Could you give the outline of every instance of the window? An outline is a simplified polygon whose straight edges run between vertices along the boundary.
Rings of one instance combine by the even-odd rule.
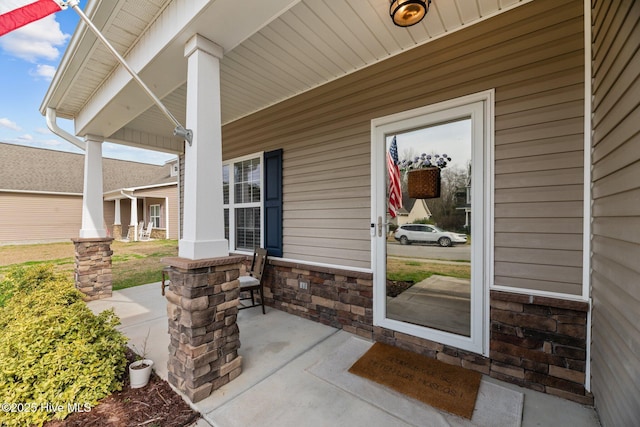
[[[225,236],[229,241],[230,250],[251,251],[262,246],[262,190],[263,186],[262,155],[254,155],[248,158],[236,159],[223,165],[223,195],[225,226]]]
[[[159,204],[153,204],[155,205],[150,205],[150,221],[153,225],[154,228],[160,228],[161,211],[160,206]]]
[[[266,248],[270,257],[283,257],[282,188],[282,149],[271,151],[230,160],[223,163],[223,199],[225,238],[229,241],[229,251],[251,252],[258,247]]]

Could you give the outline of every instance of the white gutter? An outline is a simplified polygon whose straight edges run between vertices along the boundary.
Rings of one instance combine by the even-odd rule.
[[[86,151],[86,143],[72,135],[57,125],[57,114],[55,109],[47,106],[46,113],[46,122],[48,127],[53,133],[62,138],[81,149],[81,150]]]
[[[592,244],[591,240],[593,216],[592,207],[592,176],[591,171],[593,158],[592,151],[592,93],[593,89],[592,80],[592,8],[590,0],[584,0],[584,7],[584,80],[585,84],[584,105],[584,181],[583,185],[584,191],[583,220],[583,286],[582,297],[589,302],[589,310],[587,316],[585,385],[586,391],[591,392],[591,355],[593,302],[591,296],[591,258]]]
[[[134,197],[125,193],[126,190],[122,189],[124,190],[120,190],[120,194],[131,200],[133,200],[137,198],[135,197]]]
[[[0,193],[6,193],[29,194],[47,195],[68,196],[83,196],[83,193],[60,192],[43,191],[27,190],[4,189],[0,188]]]

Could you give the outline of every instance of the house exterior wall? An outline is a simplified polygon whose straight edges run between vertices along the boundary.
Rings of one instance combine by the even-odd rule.
[[[118,238],[118,236],[114,236],[114,227],[113,227],[115,219],[115,201],[103,201],[103,215],[105,226],[106,231],[107,229],[108,237]]]
[[[632,0],[593,0],[593,7],[593,153],[592,188],[593,202],[592,271],[591,279],[593,304],[592,327],[592,381],[595,401],[603,426],[637,425],[640,415],[640,295],[640,160],[640,106],[638,95],[640,91],[640,3]]]
[[[422,46],[223,127],[223,158],[233,158],[260,150],[283,149],[284,259],[272,258],[267,270],[266,303],[293,314],[335,326],[370,339],[382,341],[523,386],[591,405],[594,397],[585,389],[587,369],[587,323],[589,303],[565,298],[565,294],[582,297],[584,114],[584,3],[579,0],[538,0]],[[370,268],[370,157],[371,119],[495,88],[494,245],[495,249],[494,288],[490,293],[490,345],[488,357],[373,325],[373,275],[353,267]],[[527,291],[558,293],[558,298],[532,295]],[[301,278],[309,283],[309,289],[299,289]],[[333,264],[319,268],[307,262]]]
[[[408,223],[412,223],[417,220],[429,219],[431,215],[427,210],[422,200],[418,200],[414,205],[410,212],[408,216]]]
[[[161,209],[163,217],[161,221],[165,229],[167,228],[165,223],[166,219],[164,218],[167,207],[165,204],[165,198],[168,198],[169,220],[168,226],[169,230],[169,239],[178,239],[179,214],[178,209],[179,208],[178,201],[179,194],[178,193],[177,186],[173,185],[174,186],[168,186],[149,189],[139,190],[135,192],[135,196],[140,200],[144,197],[150,199],[145,202],[145,215],[138,218],[141,220],[145,217],[147,224],[149,219],[149,206],[152,204],[161,204]]]
[[[82,221],[82,195],[62,195],[26,193],[0,192],[0,243],[21,242],[19,243],[53,241],[67,241],[71,238],[78,236]]]
[[[584,68],[583,3],[578,0],[538,0],[414,49],[223,127],[223,157],[231,158],[262,150],[283,149],[283,174],[284,258],[350,267],[370,268],[370,121],[375,118],[490,89],[495,87],[495,285],[576,295],[582,295],[583,126]]]

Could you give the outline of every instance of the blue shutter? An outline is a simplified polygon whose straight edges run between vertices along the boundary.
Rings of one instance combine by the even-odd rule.
[[[269,256],[283,257],[282,194],[282,149],[264,153],[265,178],[264,193],[264,206],[265,218],[264,222],[265,230],[265,246],[268,252]]]

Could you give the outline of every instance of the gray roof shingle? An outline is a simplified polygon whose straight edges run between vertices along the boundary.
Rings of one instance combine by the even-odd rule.
[[[84,155],[47,149],[29,147],[5,143],[0,143],[0,190],[76,193],[83,193],[84,167]],[[104,192],[125,188],[146,186],[177,182],[177,177],[170,177],[170,165],[164,165],[160,166],[137,162],[103,158],[103,188]]]

